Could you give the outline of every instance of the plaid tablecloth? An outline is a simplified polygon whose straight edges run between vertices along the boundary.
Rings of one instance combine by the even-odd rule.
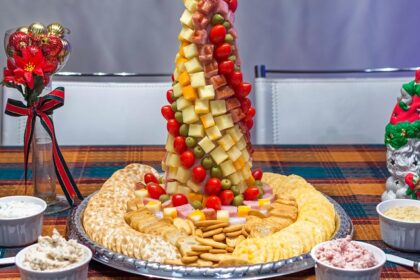
[[[382,248],[387,252],[415,260],[420,261],[420,255],[399,252],[389,248],[381,240],[380,236],[378,219],[375,208],[380,199],[388,173],[385,162],[385,148],[381,146],[266,146],[257,148],[254,157],[254,165],[268,171],[284,174],[297,174],[303,176],[319,190],[331,196],[342,205],[352,219],[355,227],[355,239],[371,243]],[[82,192],[86,196],[99,189],[105,180],[115,171],[122,168],[130,163],[137,162],[148,164],[160,170],[160,162],[164,155],[163,147],[141,146],[89,146],[87,147],[66,147],[62,149],[66,160],[76,181]],[[25,193],[25,188],[23,180],[22,148],[0,148],[0,197],[11,195],[20,195]],[[92,261],[89,273],[90,279],[141,279],[141,278],[117,271]],[[392,264],[387,262],[382,274],[383,279],[418,279],[420,275],[413,272],[408,268]],[[60,214],[45,217],[43,234],[50,234],[53,228],[57,228],[64,235],[68,211]],[[19,274],[15,266],[0,267],[0,278],[9,279],[19,279]],[[284,279],[314,279],[314,270],[312,269]],[[0,257],[14,256],[20,248],[0,248]],[[28,189],[28,195],[32,191]]]

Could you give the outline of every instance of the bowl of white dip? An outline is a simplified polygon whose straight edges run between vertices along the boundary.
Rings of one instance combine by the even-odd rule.
[[[66,240],[54,229],[52,236],[39,236],[38,243],[25,248],[18,253],[16,257],[16,266],[18,267],[20,274],[22,280],[54,280],[58,279],[65,280],[82,280],[87,279],[89,263],[92,257],[92,253],[90,249],[74,240]]]
[[[47,207],[45,200],[30,196],[9,196],[7,197],[0,198],[0,247],[13,247],[22,246],[34,243],[42,232],[43,218],[43,214]]]

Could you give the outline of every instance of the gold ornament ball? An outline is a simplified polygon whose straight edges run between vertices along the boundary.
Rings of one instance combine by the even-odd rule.
[[[46,28],[42,23],[36,22],[29,26],[29,33],[34,36],[38,37],[39,36],[47,33],[47,29]]]
[[[51,34],[61,38],[63,37],[65,32],[65,28],[59,23],[51,23],[51,24],[47,26],[48,34]]]
[[[29,30],[29,27],[25,26],[20,26],[22,27],[20,27],[15,31],[26,33],[24,34],[28,34]]]

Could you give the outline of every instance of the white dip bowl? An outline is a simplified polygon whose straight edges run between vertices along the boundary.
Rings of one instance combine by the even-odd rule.
[[[79,280],[83,280],[87,279],[89,263],[92,257],[92,253],[89,248],[83,245],[79,244],[86,252],[85,259],[68,267],[61,269],[46,271],[36,271],[24,266],[23,263],[25,256],[30,250],[39,244],[35,244],[21,250],[16,256],[16,266],[18,267],[20,274],[22,280]]]
[[[14,247],[27,245],[35,242],[42,232],[43,218],[43,214],[47,207],[46,201],[35,197],[29,196],[9,196],[7,197],[0,198],[0,203],[6,203],[14,201],[19,201],[31,203],[36,204],[40,206],[40,210],[28,216],[20,218],[0,218],[0,246],[5,247]]]
[[[315,260],[316,264],[315,266],[316,278],[318,280],[371,280],[380,279],[382,268],[386,261],[386,256],[384,252],[379,248],[370,244],[362,242],[354,241],[350,242],[360,245],[373,254],[378,264],[370,268],[358,269],[350,269],[338,268],[325,263],[323,263],[317,260],[315,252],[322,246],[331,241],[327,241],[319,244],[314,247],[311,251],[311,257]]]
[[[384,215],[386,211],[392,208],[399,207],[415,206],[420,207],[420,201],[416,200],[406,199],[395,199],[384,201],[377,205],[376,210],[379,216],[381,235],[384,242],[391,247],[405,251],[420,251],[420,222],[405,221],[394,219]]]

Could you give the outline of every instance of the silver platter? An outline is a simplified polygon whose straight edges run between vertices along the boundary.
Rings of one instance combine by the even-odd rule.
[[[83,212],[93,194],[88,197],[77,207],[72,210],[68,223],[68,234],[69,238],[75,239],[90,248],[93,253],[93,259],[107,266],[123,271],[139,275],[169,279],[205,279],[210,278],[215,279],[261,279],[291,274],[309,269],[314,267],[315,263],[308,253],[296,257],[275,262],[247,266],[214,268],[212,267],[193,267],[169,265],[132,258],[112,251],[92,241],[85,232],[82,223]],[[330,202],[334,205],[337,215],[337,229],[332,239],[342,238],[348,235],[353,235],[353,225],[351,220],[342,207],[334,200],[330,197],[326,196]]]

